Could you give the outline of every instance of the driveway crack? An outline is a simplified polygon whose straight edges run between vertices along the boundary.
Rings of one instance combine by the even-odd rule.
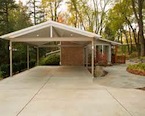
[[[26,104],[18,113],[16,116],[20,116],[19,115],[26,107],[35,97],[44,87],[46,85],[53,75],[51,75],[47,80],[40,88],[32,97]]]
[[[130,113],[127,108],[124,107],[122,103],[121,105],[121,103],[118,99],[117,101],[117,97],[116,99],[114,95],[113,97],[113,94],[107,89],[106,88],[107,91],[112,97],[114,99],[126,110],[124,111],[128,111],[126,112],[131,116],[132,116],[134,115]]]

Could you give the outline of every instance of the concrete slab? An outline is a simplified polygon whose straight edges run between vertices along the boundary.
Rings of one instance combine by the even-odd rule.
[[[94,83],[105,86],[119,88],[140,88],[145,87],[145,76],[141,76],[132,74],[126,71],[127,65],[125,64],[121,64],[123,65],[116,65],[108,67],[104,67],[104,69],[109,73],[104,77],[94,79]]]
[[[22,73],[16,75],[12,77],[7,78],[1,81],[0,82],[0,112],[2,116],[16,116],[23,108],[33,97],[44,84],[50,77],[49,70],[44,68],[42,67],[38,67],[31,69]],[[40,71],[41,73],[43,69],[43,73],[41,75]],[[38,70],[39,72],[36,71]],[[46,71],[48,70],[48,72]]]
[[[144,106],[145,102],[144,97],[144,93],[136,90],[129,89],[128,91],[124,89],[119,89],[101,86],[93,82],[92,75],[83,67],[55,67],[39,66],[14,76],[15,77],[8,78],[0,81],[0,112],[2,116],[89,116],[87,115],[94,116],[134,116],[132,115],[139,116],[145,116]]]
[[[58,116],[102,116],[117,116],[115,115],[122,116],[130,116],[126,110],[121,106],[109,95],[107,91],[101,90],[56,90],[48,90],[48,89],[40,92],[33,100],[23,111],[20,115],[21,116],[29,116],[27,115],[34,116]]]
[[[109,89],[108,91],[110,92],[115,99],[117,99],[117,100],[122,106],[126,106],[125,107],[132,115],[133,116],[144,116],[145,114],[145,91],[130,89]]]
[[[36,92],[37,91],[31,90],[0,90],[0,115],[3,116],[16,116],[23,108],[28,102]]]

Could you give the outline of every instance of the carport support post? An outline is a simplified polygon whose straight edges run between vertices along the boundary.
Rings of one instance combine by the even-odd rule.
[[[27,45],[27,69],[29,69],[29,45]]]
[[[88,47],[86,47],[86,67],[88,70]]]
[[[94,78],[94,38],[92,41],[92,74]]]
[[[37,67],[39,64],[39,47],[37,47]]]
[[[111,59],[112,55],[111,50],[111,45],[109,45],[108,52],[109,53],[108,60],[108,64],[111,64]]]
[[[104,52],[104,45],[102,45],[102,56]]]
[[[10,77],[12,77],[13,73],[12,58],[12,41],[10,41],[9,45],[10,57]]]

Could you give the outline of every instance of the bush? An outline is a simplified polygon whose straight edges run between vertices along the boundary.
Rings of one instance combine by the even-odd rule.
[[[20,70],[20,65],[19,64],[21,63],[13,63],[13,72],[21,71]]]
[[[41,65],[59,65],[60,59],[60,55],[55,54],[51,54],[53,55],[50,55],[41,59],[40,62]]]
[[[26,62],[23,61],[18,63],[13,63],[13,72],[16,73],[14,72],[19,72],[25,69],[26,69]]]
[[[28,63],[31,63],[29,64],[31,69],[33,67],[36,65],[36,60],[32,60]]]
[[[4,77],[9,76],[9,66],[11,65],[7,64],[2,64],[1,67],[1,76]]]
[[[13,73],[20,72],[24,70],[24,68],[25,70],[27,66],[27,62],[23,61],[18,63],[14,62],[13,65]],[[0,79],[2,77],[3,78],[8,77],[10,72],[10,65],[8,64],[2,64],[0,68]],[[30,63],[30,68],[34,67],[36,63],[35,64],[36,61],[35,60],[31,60]]]
[[[20,62],[19,67],[20,65],[20,71],[26,69],[27,63],[25,62]]]
[[[136,64],[130,65],[129,64],[128,69],[141,71],[145,72],[145,64],[143,63],[138,63],[140,64]]]
[[[0,72],[0,80],[3,78],[1,69]]]

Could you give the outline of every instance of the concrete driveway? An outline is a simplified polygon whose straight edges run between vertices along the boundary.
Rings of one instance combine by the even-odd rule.
[[[3,116],[145,116],[145,92],[143,91],[132,89],[119,89],[102,86],[98,85],[94,83],[91,75],[85,68],[81,67],[51,67],[39,66],[14,76],[15,77],[8,78],[0,81],[0,115]]]
[[[126,71],[127,65],[125,64],[121,64],[123,65],[115,65],[108,67],[103,68],[109,73],[104,77],[95,78],[94,80],[94,83],[105,86],[116,88],[141,88],[145,87],[145,76],[141,76],[133,74],[130,73]]]

